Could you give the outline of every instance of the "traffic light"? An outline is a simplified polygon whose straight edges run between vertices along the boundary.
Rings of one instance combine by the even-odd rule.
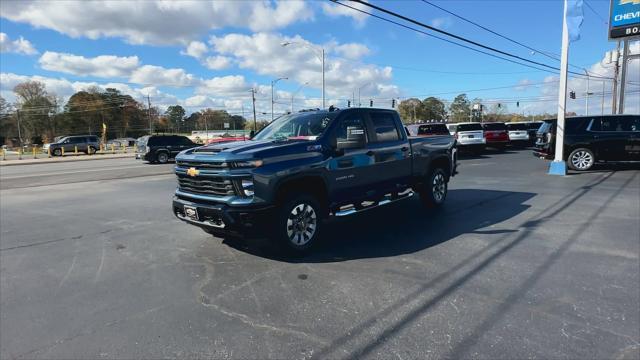
[[[351,107],[351,100],[348,100],[347,103],[347,107]]]
[[[392,108],[395,108],[396,104],[396,100],[394,99],[392,99]]]
[[[569,95],[571,99],[576,99],[576,95],[575,91],[570,91]]]
[[[499,109],[500,107],[501,109],[501,104],[500,103],[497,104]]]
[[[518,100],[516,104],[517,106],[518,108],[519,106],[519,102]]]
[[[370,100],[370,107],[373,107],[373,100]]]

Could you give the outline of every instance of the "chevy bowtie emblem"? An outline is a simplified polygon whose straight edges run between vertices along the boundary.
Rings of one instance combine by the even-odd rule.
[[[193,167],[189,168],[186,172],[188,176],[194,177],[198,175],[199,175],[199,170]]]

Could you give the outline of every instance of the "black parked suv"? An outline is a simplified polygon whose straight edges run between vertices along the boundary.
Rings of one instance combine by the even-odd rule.
[[[606,116],[595,116],[571,117],[566,119],[564,149],[564,156],[570,169],[582,171],[591,169],[596,162],[621,162],[640,161],[640,115],[608,115]],[[534,154],[535,156],[550,159],[554,158],[556,126],[556,120],[545,120],[538,131]]]
[[[152,163],[159,163],[163,164],[174,158],[181,151],[200,146],[193,142],[188,137],[177,135],[150,135],[141,137],[137,141],[137,148],[136,159],[142,159]]]

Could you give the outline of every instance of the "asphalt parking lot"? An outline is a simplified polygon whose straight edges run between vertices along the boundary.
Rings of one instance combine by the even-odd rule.
[[[462,158],[458,175],[452,180],[446,206],[439,211],[425,211],[416,198],[332,223],[316,253],[300,259],[283,258],[261,243],[224,242],[173,218],[170,202],[175,183],[170,166],[144,165],[131,159],[103,160],[98,165],[85,162],[0,168],[0,358],[148,358],[181,357],[243,358],[592,358],[636,359],[640,357],[640,170],[626,167],[603,168],[565,177],[546,176],[546,164],[525,150]]]

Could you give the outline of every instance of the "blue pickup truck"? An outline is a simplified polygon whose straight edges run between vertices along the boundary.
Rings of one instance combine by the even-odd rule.
[[[365,108],[332,109],[305,111],[284,116],[271,123],[249,140],[200,147],[181,152],[176,158],[175,172],[179,183],[173,199],[173,211],[177,218],[218,237],[247,237],[266,236],[293,252],[305,252],[317,243],[326,219],[351,215],[410,197],[417,193],[426,206],[437,207],[445,203],[449,179],[456,174],[456,140],[448,134],[424,137],[409,137],[396,111],[385,109]]]

